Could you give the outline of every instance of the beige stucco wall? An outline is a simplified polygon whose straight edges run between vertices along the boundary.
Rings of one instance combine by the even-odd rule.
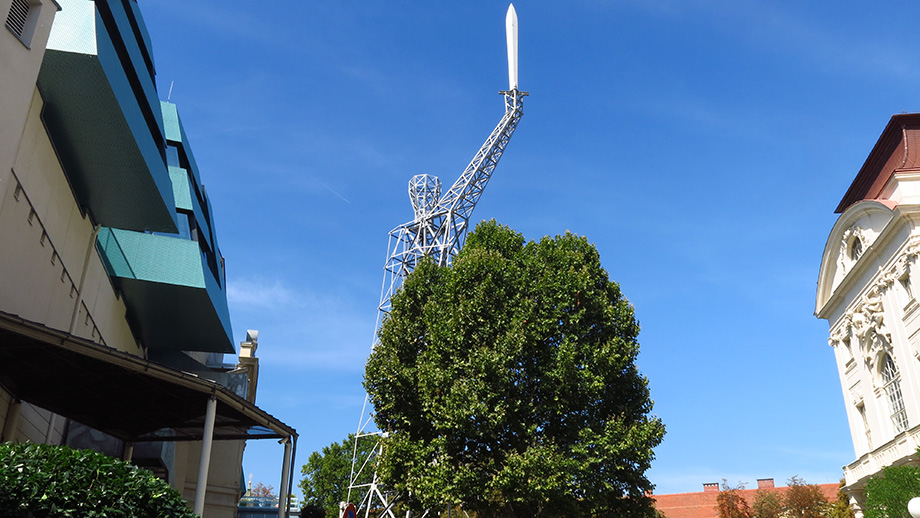
[[[211,518],[232,518],[236,516],[238,499],[242,496],[240,490],[242,456],[244,444],[240,441],[213,441],[208,478],[208,489],[206,494],[204,516]],[[201,454],[201,442],[185,442],[176,444],[176,467],[173,485],[189,502],[194,502]]]
[[[0,284],[0,310],[64,331],[70,331],[73,323],[73,334],[132,354],[143,355],[134,338],[125,318],[126,309],[106,274],[102,261],[94,247],[94,229],[77,204],[41,120],[43,101],[34,85],[20,145],[10,170],[0,172],[0,176],[10,187],[5,191],[0,211],[0,235],[6,236],[7,244],[0,251],[0,271],[4,272],[4,282]],[[82,278],[82,301],[78,294]],[[74,310],[77,306],[79,312],[74,320]]]
[[[43,56],[52,21],[57,8],[51,0],[42,0],[39,5],[39,20],[31,41],[31,48],[27,47],[9,30],[5,27],[5,21],[13,0],[0,0],[0,16],[4,25],[0,29],[0,91],[3,95],[4,102],[0,103],[0,145],[0,171],[6,172],[11,169],[19,143]],[[0,201],[8,184],[6,176],[0,174]]]

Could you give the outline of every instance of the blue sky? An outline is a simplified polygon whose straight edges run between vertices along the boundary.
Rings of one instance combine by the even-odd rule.
[[[532,238],[572,231],[596,243],[607,271],[634,305],[642,327],[640,365],[668,432],[649,474],[659,493],[700,491],[704,482],[745,482],[798,475],[813,483],[836,482],[854,457],[826,322],[813,317],[817,270],[838,203],[892,114],[920,109],[920,32],[915,29],[920,7],[907,3],[728,0],[576,0],[565,2],[521,1],[516,4],[520,25],[520,85],[529,92],[522,121],[475,212],[474,219],[494,218]],[[361,380],[373,333],[388,231],[413,216],[406,191],[410,176],[429,172],[452,184],[502,115],[501,89],[507,88],[503,1],[194,2],[159,0],[141,3],[153,43],[160,94],[177,104],[214,208],[227,274],[235,341],[242,341],[246,329],[260,329],[261,370],[257,404],[299,430],[298,467],[315,451],[355,430],[363,401]],[[278,487],[282,449],[271,440],[248,444],[243,466],[248,478]]]

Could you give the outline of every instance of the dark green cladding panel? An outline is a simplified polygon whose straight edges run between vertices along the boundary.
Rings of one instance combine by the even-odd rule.
[[[225,291],[219,286],[210,270],[204,266],[198,243],[186,239],[107,228],[103,228],[98,236],[97,246],[109,272],[125,295],[126,304],[145,345],[152,349],[171,349],[228,353],[234,353],[230,320]]]
[[[158,102],[150,107],[150,95],[156,95],[151,80],[144,71],[126,70],[113,41],[92,2],[71,4],[56,19],[41,68],[38,84],[45,102],[43,117],[68,178],[81,205],[102,225],[144,231],[177,232],[174,212],[172,186],[165,162],[161,131],[162,123]],[[137,74],[135,81],[147,82],[138,96],[127,74]],[[156,113],[161,118],[158,123],[151,124],[149,113]]]

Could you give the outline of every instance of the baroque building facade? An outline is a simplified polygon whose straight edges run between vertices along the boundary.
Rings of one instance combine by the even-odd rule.
[[[68,445],[100,451],[151,469],[184,495],[200,514],[210,517],[233,517],[242,491],[242,453],[246,439],[280,439],[284,446],[282,496],[289,485],[295,431],[255,405],[258,334],[251,331],[241,345],[238,360],[224,364],[225,355],[236,355],[227,300],[226,276],[215,229],[215,216],[176,105],[158,100],[152,43],[136,0],[0,0],[0,93],[0,325],[0,440]]]
[[[838,217],[825,246],[818,278],[815,315],[830,323],[829,343],[834,351],[856,458],[844,468],[845,488],[857,510],[864,501],[864,487],[867,480],[886,466],[918,463],[916,453],[920,440],[920,261],[920,114],[901,114],[893,116],[837,208]]]

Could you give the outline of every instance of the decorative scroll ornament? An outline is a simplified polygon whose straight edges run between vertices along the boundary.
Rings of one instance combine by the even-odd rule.
[[[897,273],[896,275],[897,268],[887,271],[881,267],[879,269],[879,276],[877,281],[875,285],[876,289],[883,292],[889,288],[894,284],[898,277]]]
[[[920,243],[913,243],[907,248],[901,258],[906,261],[908,264],[914,262],[920,254]]]
[[[910,244],[888,268],[879,268],[879,273],[870,290],[856,306],[845,313],[831,330],[827,344],[835,348],[849,339],[853,345],[850,354],[860,354],[869,370],[874,368],[875,361],[883,350],[893,356],[891,333],[886,325],[882,295],[900,280],[910,275],[911,267],[920,255],[920,240]],[[850,259],[848,247],[851,239],[857,237],[862,240],[863,246],[867,245],[864,233],[858,227],[853,226],[845,232],[841,243],[840,264],[842,269]]]
[[[885,323],[884,310],[880,288],[874,287],[867,295],[865,300],[852,315],[853,333],[859,342],[864,361],[871,370],[880,351],[891,349],[891,335]]]
[[[836,347],[850,338],[852,330],[852,312],[848,312],[839,321],[837,326],[832,330],[828,340],[829,345],[832,347]]]

